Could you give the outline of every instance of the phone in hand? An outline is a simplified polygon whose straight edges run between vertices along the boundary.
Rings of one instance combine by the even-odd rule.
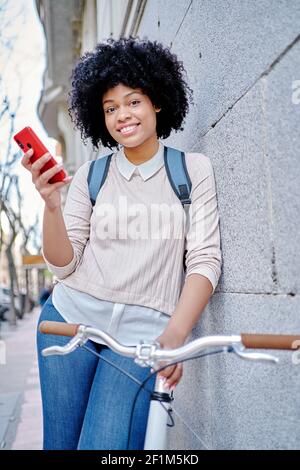
[[[23,151],[24,153],[32,148],[34,153],[30,158],[30,162],[33,163],[49,151],[48,150],[32,129],[31,127],[27,126],[19,132],[13,136],[14,140]],[[67,175],[63,169],[57,173],[49,179],[48,183],[54,183],[63,181],[67,176]],[[57,162],[53,156],[50,160],[45,163],[45,165],[41,168],[40,173],[43,173],[57,164]]]

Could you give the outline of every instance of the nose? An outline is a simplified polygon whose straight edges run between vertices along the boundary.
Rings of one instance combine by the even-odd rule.
[[[120,107],[119,112],[118,111],[117,117],[118,121],[122,122],[128,118],[130,118],[130,113],[127,107]]]

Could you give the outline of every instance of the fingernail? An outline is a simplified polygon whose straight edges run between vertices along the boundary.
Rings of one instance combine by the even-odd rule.
[[[167,381],[166,380],[166,378],[162,376],[159,376],[159,379],[163,382]]]
[[[27,155],[32,155],[33,153],[33,149],[31,149],[33,148],[29,149],[27,153],[29,154]]]
[[[174,391],[174,390],[176,386],[174,384],[171,388],[170,386],[170,391]]]

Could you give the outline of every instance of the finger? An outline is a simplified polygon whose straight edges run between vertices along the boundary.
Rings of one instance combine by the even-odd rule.
[[[50,184],[50,183],[41,187],[40,189],[37,188],[40,194],[43,198],[47,198],[54,192],[58,189],[64,186],[69,183],[63,181],[61,182]]]
[[[177,364],[177,365],[172,375],[168,378],[166,383],[164,384],[169,388],[174,387],[178,384],[181,379],[183,373],[183,369],[182,364]]]
[[[168,379],[173,373],[176,367],[176,365],[171,366],[167,367],[164,370],[160,371],[158,375],[163,378]]]
[[[32,173],[35,175],[39,174],[40,170],[45,164],[48,161],[52,158],[51,154],[48,152],[45,154],[32,164],[31,169]]]
[[[65,185],[70,183],[73,177],[71,176],[66,177],[62,182],[59,182],[51,184],[51,190],[53,187],[53,191],[54,191],[59,188],[65,186]],[[52,194],[52,191],[51,192]]]
[[[30,160],[30,159],[33,154],[33,150],[31,149],[30,149],[26,152],[25,152],[21,160],[21,164],[27,169],[29,169],[30,168],[32,164]]]
[[[71,182],[73,178],[74,177],[70,175],[68,176],[65,178],[64,178],[63,182],[67,184]]]
[[[58,172],[62,170],[63,166],[63,164],[59,163],[39,175],[37,182],[40,186],[46,184],[51,177],[55,175]]]
[[[67,176],[63,181],[51,184],[48,184],[50,185],[46,187],[49,188],[49,189],[47,193],[49,195],[56,190],[70,183],[73,177],[74,176]]]

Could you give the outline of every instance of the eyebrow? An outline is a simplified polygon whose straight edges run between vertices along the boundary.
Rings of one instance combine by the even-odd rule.
[[[127,93],[129,94],[124,95],[124,99],[125,98],[131,95],[136,93],[141,94],[142,94],[142,93],[138,91],[135,91],[131,92]],[[103,105],[108,102],[112,102],[115,100],[111,99],[108,99],[104,101],[103,104]]]

